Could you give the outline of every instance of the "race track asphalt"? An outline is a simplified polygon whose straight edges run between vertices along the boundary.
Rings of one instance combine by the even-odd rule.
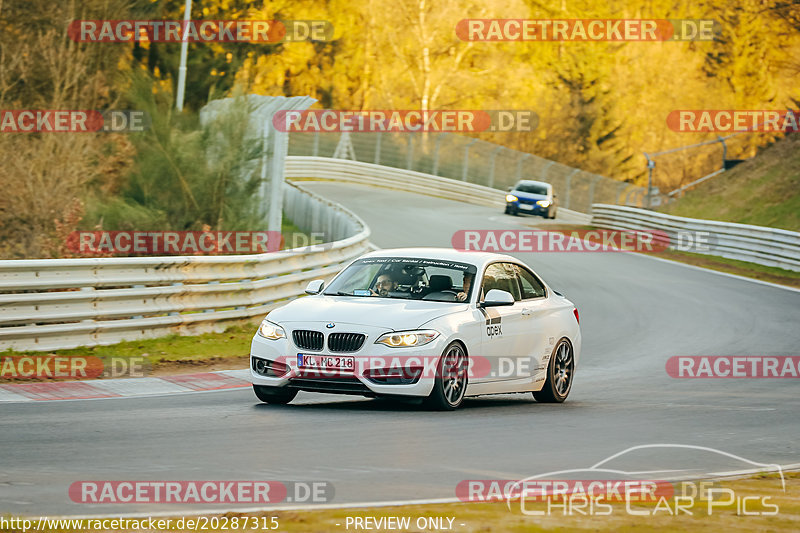
[[[584,349],[569,400],[561,405],[538,404],[528,394],[467,399],[462,409],[454,412],[427,412],[416,406],[354,397],[301,393],[290,406],[261,405],[249,389],[142,398],[5,404],[0,407],[0,512],[27,515],[86,515],[191,511],[193,506],[155,505],[73,504],[66,491],[77,480],[234,480],[329,481],[335,486],[335,504],[453,498],[458,481],[469,479],[515,479],[563,469],[585,468],[632,446],[669,443],[709,447],[759,463],[786,465],[800,463],[800,381],[795,379],[677,379],[667,376],[664,362],[673,355],[800,355],[800,292],[748,281],[634,254],[606,253],[516,254],[579,307]],[[464,229],[515,228],[552,223],[536,218],[509,217],[489,208],[364,186],[318,182],[303,185],[353,210],[372,228],[372,240],[378,247],[449,246],[453,232]],[[661,478],[675,474],[696,475],[753,468],[752,464],[698,449],[647,448],[614,459],[615,469],[660,472]]]

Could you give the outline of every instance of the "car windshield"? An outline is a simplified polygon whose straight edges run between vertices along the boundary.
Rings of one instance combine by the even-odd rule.
[[[542,195],[548,195],[548,189],[546,185],[535,184],[529,183],[520,183],[516,185],[515,190],[526,193]]]
[[[376,257],[357,260],[341,273],[323,293],[329,295],[405,299],[445,302],[468,301],[472,290],[472,285],[476,272],[476,267],[469,264],[443,260],[402,257]]]

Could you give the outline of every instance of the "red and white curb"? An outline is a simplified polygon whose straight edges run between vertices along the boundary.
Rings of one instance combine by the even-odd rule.
[[[45,382],[0,384],[0,403],[63,400],[139,397],[243,388],[251,386],[248,369],[243,369],[156,377],[56,382]]]

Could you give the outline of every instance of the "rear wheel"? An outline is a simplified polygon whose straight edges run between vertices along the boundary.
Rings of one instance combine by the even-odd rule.
[[[562,338],[557,345],[550,359],[545,384],[541,390],[533,393],[534,398],[539,402],[548,403],[562,403],[567,397],[571,389],[574,370],[574,359],[573,348],[566,338]]]
[[[254,383],[253,388],[256,396],[263,402],[271,404],[287,404],[293,400],[299,391],[285,387],[276,387],[256,385]]]
[[[433,390],[430,395],[426,398],[425,402],[428,407],[437,410],[454,410],[460,406],[463,400],[467,384],[467,355],[462,345],[458,342],[452,342],[445,350],[439,362]]]

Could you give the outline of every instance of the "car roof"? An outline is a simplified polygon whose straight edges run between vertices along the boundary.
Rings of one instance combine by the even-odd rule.
[[[481,267],[493,261],[503,261],[520,262],[515,258],[508,255],[488,252],[474,251],[461,251],[451,248],[421,247],[415,247],[411,248],[405,248],[383,249],[371,252],[361,257],[405,257],[443,260],[466,263]]]
[[[531,185],[539,185],[547,187],[552,187],[551,183],[537,181],[533,180],[521,180],[516,184],[518,185],[522,184]]]

